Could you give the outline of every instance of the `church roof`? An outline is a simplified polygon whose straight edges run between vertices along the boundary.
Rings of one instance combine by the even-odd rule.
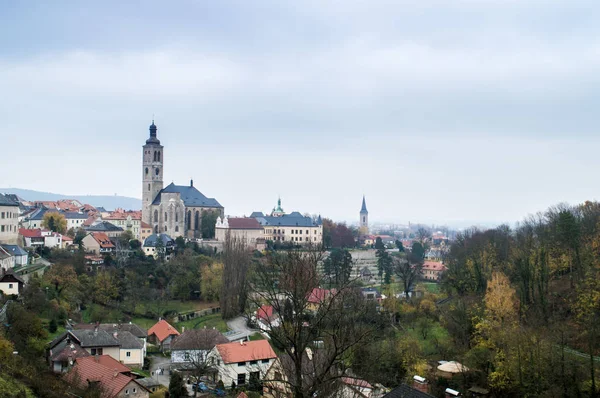
[[[300,213],[294,212],[295,213],[283,215],[278,217],[271,216],[257,217],[257,221],[263,226],[290,226],[309,227],[313,227],[319,225],[310,217],[306,217],[301,215]]]
[[[366,206],[365,196],[363,194],[363,198],[361,210],[360,212],[363,213],[368,213]]]
[[[152,204],[157,205],[161,203],[161,193],[179,193],[186,207],[194,207],[223,208],[216,199],[206,197],[193,186],[182,186],[171,183],[160,191],[154,200]]]

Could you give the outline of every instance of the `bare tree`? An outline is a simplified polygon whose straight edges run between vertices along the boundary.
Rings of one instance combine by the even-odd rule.
[[[280,367],[285,375],[274,380],[264,379],[265,385],[276,383],[284,385],[285,394],[298,398],[311,397],[316,393],[320,397],[333,396],[342,377],[346,374],[348,359],[356,347],[368,341],[375,329],[377,314],[373,306],[365,301],[360,290],[356,288],[352,280],[348,280],[338,285],[336,289],[321,289],[327,282],[317,269],[323,257],[319,250],[310,249],[304,251],[274,252],[269,254],[253,268],[250,288],[254,293],[249,296],[249,310],[254,311],[259,307],[272,307],[272,312],[279,315],[264,317],[263,328],[273,344],[284,353],[280,357]]]
[[[223,281],[220,299],[221,312],[224,319],[232,318],[244,312],[246,300],[246,279],[251,259],[251,251],[246,243],[245,239],[232,234],[228,231],[225,241],[222,255],[223,265]]]
[[[423,260],[418,256],[412,254],[414,253],[408,253],[407,257],[393,256],[393,265],[395,272],[402,281],[405,298],[408,300],[410,292],[422,274]]]

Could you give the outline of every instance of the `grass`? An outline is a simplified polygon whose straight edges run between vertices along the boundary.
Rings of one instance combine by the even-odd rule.
[[[250,341],[263,340],[266,338],[260,333],[255,333],[249,336]]]
[[[423,287],[424,287],[427,292],[435,294],[439,294],[441,291],[440,286],[438,283],[424,282],[420,285]]]
[[[439,352],[436,342],[441,345],[448,341],[449,337],[447,330],[440,325],[439,322],[432,322],[429,324],[427,336],[425,339],[423,336],[419,321],[417,321],[414,328],[407,330],[409,336],[416,340],[423,354],[428,357],[437,355]]]
[[[218,314],[212,314],[181,322],[176,323],[175,326],[180,332],[184,326],[187,329],[197,329],[206,327],[207,328],[215,328],[221,332],[226,332],[228,329],[226,322],[221,318],[221,314],[217,313]]]
[[[64,326],[58,326],[56,332],[52,333],[48,333],[48,336],[47,341],[50,342],[53,340],[66,330]]]

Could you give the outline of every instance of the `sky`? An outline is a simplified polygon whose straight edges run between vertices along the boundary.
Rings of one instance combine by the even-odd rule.
[[[559,202],[577,203],[598,198],[600,88],[600,3],[596,0],[297,0],[51,1],[3,0],[0,4],[0,171],[0,186],[67,194],[116,194],[141,198],[142,150],[153,116],[165,151],[164,183],[189,184],[189,180],[208,197],[215,197],[230,215],[249,215],[253,210],[270,211],[280,195],[284,210],[318,214],[338,220],[356,221],[364,193],[371,221],[421,222],[445,224],[514,222]]]

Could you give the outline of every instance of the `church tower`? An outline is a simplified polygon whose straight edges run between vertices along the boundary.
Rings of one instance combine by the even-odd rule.
[[[362,208],[361,206],[360,214],[359,231],[361,235],[366,235],[369,233],[368,218],[368,211],[366,205],[365,197],[363,194]]]
[[[143,147],[143,166],[142,171],[143,175],[142,198],[142,221],[152,225],[151,204],[158,194],[163,188],[163,147],[157,137],[157,128],[153,121],[149,128],[150,135]]]

